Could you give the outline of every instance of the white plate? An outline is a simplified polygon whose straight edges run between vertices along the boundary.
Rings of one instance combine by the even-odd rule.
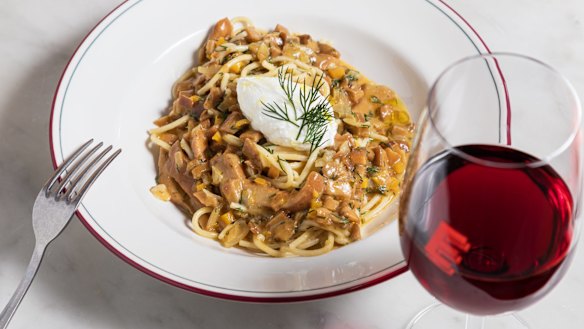
[[[248,16],[258,27],[271,28],[279,22],[293,31],[311,34],[314,38],[332,41],[344,58],[373,80],[390,86],[402,96],[414,116],[423,108],[428,87],[441,70],[460,57],[489,51],[478,35],[466,21],[444,2],[435,0],[341,2],[301,0],[284,5],[276,1],[246,1],[228,0],[203,2],[187,0],[160,1],[136,0],[123,3],[102,20],[87,36],[70,60],[55,95],[51,118],[51,147],[55,166],[87,139],[94,138],[123,148],[122,154],[96,183],[78,211],[78,215],[87,228],[109,249],[135,267],[159,279],[182,288],[217,297],[243,301],[270,302],[298,301],[332,296],[360,289],[389,279],[406,270],[399,244],[396,221],[373,230],[395,216],[395,211],[389,211],[369,228],[373,233],[360,241],[318,257],[277,259],[250,255],[240,250],[223,248],[217,242],[199,237],[187,228],[184,216],[171,204],[155,200],[149,192],[156,174],[154,158],[147,145],[147,131],[169,104],[171,84],[193,64],[194,54],[214,22],[223,17]]]

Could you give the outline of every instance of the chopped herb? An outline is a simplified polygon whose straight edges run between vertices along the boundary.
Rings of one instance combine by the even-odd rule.
[[[344,224],[348,224],[350,222],[349,219],[343,216],[341,216],[337,214],[333,213],[334,216],[338,219],[339,219],[340,222]]]
[[[374,115],[371,111],[365,114],[364,115],[365,121],[370,121],[371,117],[375,116]]]
[[[366,170],[368,174],[373,175],[379,172],[379,167],[375,166],[370,166],[372,167],[368,167]]]
[[[275,153],[274,152],[273,150],[268,148],[267,146],[257,144],[260,146],[265,149],[265,150],[271,154]]]
[[[345,79],[349,82],[355,81],[358,80],[358,76],[359,72],[351,70],[345,75]]]
[[[386,194],[387,192],[387,187],[384,185],[380,185],[382,186],[378,186],[377,191],[381,194]]]
[[[333,79],[331,83],[331,87],[334,88],[336,88],[340,86],[341,80],[342,79]]]
[[[278,156],[277,157],[277,161],[281,170],[283,171],[281,172],[285,172],[284,167],[283,169],[282,161],[281,163],[282,159]]]
[[[240,206],[235,206],[237,207],[231,208],[239,212],[242,212],[243,213],[247,211],[242,207]]]
[[[382,103],[378,97],[376,96],[371,96],[370,99],[371,102],[374,103],[380,104]]]
[[[237,53],[231,53],[223,57],[223,59],[222,59],[220,64],[224,64],[228,62],[230,60],[236,57],[237,55]]]

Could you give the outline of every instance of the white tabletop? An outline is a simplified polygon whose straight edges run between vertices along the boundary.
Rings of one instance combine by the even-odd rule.
[[[105,249],[77,220],[73,220],[63,234],[51,246],[36,279],[11,324],[11,328],[266,328],[323,328],[327,329],[402,328],[417,311],[432,302],[431,298],[408,272],[385,283],[351,294],[314,302],[277,305],[244,304],[205,297],[170,286],[136,270]],[[52,172],[48,147],[48,126],[52,97],[61,73],[74,50],[87,32],[105,15],[118,4],[119,0],[68,0],[34,1],[3,0],[0,4],[0,172],[0,308],[7,302],[23,273],[34,244],[31,222],[31,206],[42,183]],[[556,67],[570,79],[584,100],[584,4],[579,0],[550,1],[546,0],[446,0],[476,28],[492,51],[512,51],[524,53],[541,59]],[[584,328],[584,252],[580,249],[566,277],[549,295],[536,305],[520,313],[535,328]]]

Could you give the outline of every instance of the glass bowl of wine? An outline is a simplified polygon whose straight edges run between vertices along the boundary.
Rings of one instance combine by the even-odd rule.
[[[571,84],[553,68],[537,60],[522,55],[499,53],[466,58],[452,65],[441,74],[431,89],[426,109],[420,119],[406,174],[400,206],[399,227],[402,250],[411,271],[424,288],[444,305],[468,315],[466,328],[484,328],[483,316],[509,314],[537,302],[557,284],[567,269],[578,238],[582,183],[581,104]],[[437,322],[449,321],[446,308],[430,307],[408,324],[410,328],[436,327]],[[510,316],[508,327],[527,327],[526,323]],[[457,328],[454,324],[443,327]]]

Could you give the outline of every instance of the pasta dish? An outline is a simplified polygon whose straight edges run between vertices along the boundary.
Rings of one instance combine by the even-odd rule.
[[[198,52],[198,65],[187,71],[172,87],[173,104],[166,114],[155,121],[156,127],[149,131],[151,143],[159,147],[157,185],[150,190],[157,198],[174,203],[190,216],[192,230],[201,236],[218,240],[225,247],[240,247],[256,253],[277,257],[292,256],[315,256],[360,239],[362,226],[369,222],[394,200],[399,193],[414,127],[404,104],[393,90],[371,81],[352,66],[340,59],[340,53],[328,43],[317,41],[307,34],[292,33],[280,24],[268,32],[257,28],[247,18],[219,19]]]

